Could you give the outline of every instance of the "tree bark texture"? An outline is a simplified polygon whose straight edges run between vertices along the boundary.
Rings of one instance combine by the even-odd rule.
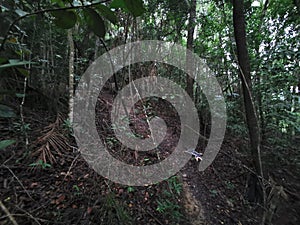
[[[257,175],[263,178],[263,173],[261,160],[260,149],[260,143],[261,141],[259,125],[255,107],[251,92],[252,92],[249,55],[248,53],[246,37],[246,31],[244,11],[243,0],[233,0],[233,18],[234,32],[237,48],[237,56],[240,70],[239,75],[241,80],[244,100],[244,104],[248,129],[249,133],[250,145],[253,162]],[[259,196],[251,196],[256,198]],[[263,188],[263,186],[260,187]],[[261,196],[263,198],[265,197]]]
[[[195,27],[196,8],[196,0],[191,0],[190,4],[189,19],[188,25],[187,44],[187,49],[193,51],[193,39]],[[193,93],[194,80],[191,77],[187,75],[186,78],[186,83],[187,85],[186,90],[190,97],[194,98]],[[190,60],[188,56],[187,55],[186,61],[187,66],[189,67]]]
[[[74,51],[75,53],[74,44],[72,30],[73,29],[69,29],[68,32],[69,51],[69,119],[72,124],[73,122],[73,110],[74,98],[73,100],[74,92]]]

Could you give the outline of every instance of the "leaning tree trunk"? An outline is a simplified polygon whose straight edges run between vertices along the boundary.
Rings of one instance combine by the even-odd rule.
[[[250,70],[250,64],[247,46],[246,37],[245,19],[243,11],[244,11],[243,0],[233,0],[233,18],[234,32],[237,48],[237,54],[240,71],[239,72],[240,77],[242,85],[247,124],[249,133],[250,145],[253,162],[257,175],[254,180],[251,181],[250,193],[252,193],[252,196],[247,196],[254,199],[248,199],[255,201],[255,199],[259,198],[263,201],[265,197],[264,194],[264,188],[262,184],[263,174],[260,151],[260,143],[261,141],[259,125],[255,107],[251,92],[252,90]],[[260,188],[262,189],[257,189],[258,181],[260,181]]]
[[[193,48],[193,39],[195,26],[196,8],[196,0],[191,0],[190,4],[189,19],[188,25],[187,44],[187,49],[191,50],[192,52]],[[193,98],[193,89],[194,81],[191,77],[187,75],[186,78],[186,83],[187,85],[186,90],[189,95]],[[188,56],[187,57],[186,59],[188,67],[191,59],[190,60]],[[189,68],[187,68],[188,70],[189,72]]]

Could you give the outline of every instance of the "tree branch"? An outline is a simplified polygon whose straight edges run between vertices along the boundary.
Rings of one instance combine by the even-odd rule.
[[[92,3],[88,5],[74,6],[67,7],[63,8],[58,8],[41,10],[26,14],[26,15],[21,16],[17,18],[10,24],[8,29],[1,44],[0,51],[3,51],[4,49],[4,45],[6,41],[8,38],[9,32],[15,24],[19,22],[19,21],[23,19],[34,15],[43,14],[49,12],[54,12],[68,10],[76,9],[80,9],[92,7],[96,5],[97,5],[111,1],[112,0],[103,0],[103,1],[95,3]]]

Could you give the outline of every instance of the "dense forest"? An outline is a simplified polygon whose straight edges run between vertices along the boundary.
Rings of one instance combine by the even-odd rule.
[[[267,225],[300,224],[300,36],[300,0],[13,0],[1,0],[0,6],[0,224],[159,224],[234,224],[238,225],[257,224]]]

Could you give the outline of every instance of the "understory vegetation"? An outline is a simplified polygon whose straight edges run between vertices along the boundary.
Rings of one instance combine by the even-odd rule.
[[[2,0],[0,4],[0,200],[0,224],[201,224],[300,224],[300,179],[300,6],[299,0],[123,0]],[[94,84],[84,78],[84,73],[102,55],[119,46],[143,40],[154,40],[175,43],[186,48],[201,58],[218,82],[223,96],[216,96],[226,102],[226,132],[220,151],[212,164],[204,171],[199,171],[198,167],[212,134],[212,108],[206,96],[196,75],[192,78],[177,67],[156,61],[137,63],[118,69],[103,85],[99,91],[96,106],[92,109],[99,138],[113,158],[132,166],[147,167],[165,160],[172,155],[181,137],[182,127],[180,115],[167,99],[184,99],[179,93],[168,93],[162,97],[141,98],[141,93],[159,85],[156,78],[161,77],[177,83],[194,102],[199,118],[200,133],[196,151],[201,159],[194,157],[179,171],[160,182],[138,186],[116,183],[94,171],[76,140],[74,128],[74,97],[77,89],[83,82],[90,93]],[[118,138],[116,131],[127,131],[125,136],[143,139],[152,137],[153,132],[150,121],[158,117],[163,119],[167,128],[163,141],[152,151],[139,151],[126,146]],[[129,124],[130,133],[125,126],[115,126],[112,120],[113,104],[120,91],[138,79],[146,77],[150,80],[141,86],[130,85],[131,94],[138,100],[122,120]],[[190,59],[186,53],[182,64],[187,65]],[[83,99],[88,109],[92,104],[90,99]],[[96,75],[103,80],[103,74]],[[123,101],[120,107],[125,107]]]

